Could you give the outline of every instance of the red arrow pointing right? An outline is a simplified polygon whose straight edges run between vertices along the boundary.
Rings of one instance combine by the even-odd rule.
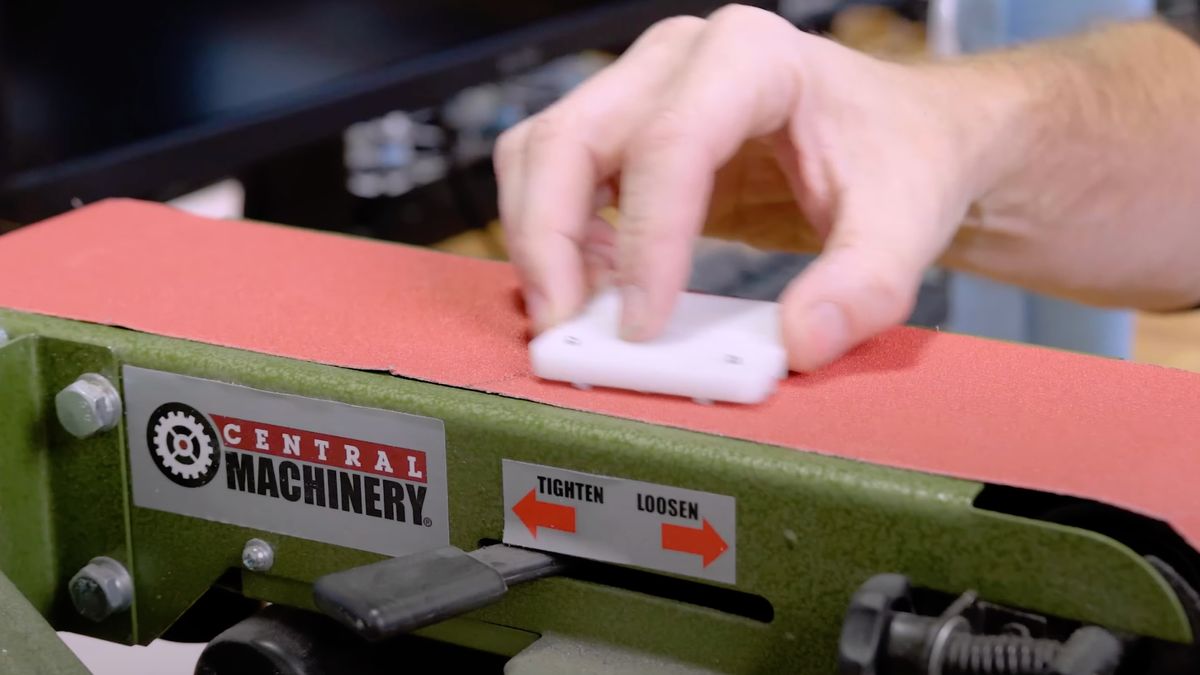
[[[537,538],[537,528],[542,527],[570,533],[575,533],[575,520],[576,512],[574,507],[550,503],[536,500],[536,490],[532,489],[523,498],[514,505],[512,510],[529,530],[533,537]]]
[[[728,549],[728,545],[705,518],[701,528],[694,528],[664,523],[661,527],[661,546],[665,550],[701,555],[703,567],[707,567]]]

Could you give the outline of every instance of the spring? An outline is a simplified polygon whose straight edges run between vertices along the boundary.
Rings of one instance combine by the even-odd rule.
[[[1044,675],[1050,673],[1051,664],[1063,646],[1058,642],[1011,635],[985,636],[975,636],[964,634],[953,634],[947,639],[941,671],[945,675]]]

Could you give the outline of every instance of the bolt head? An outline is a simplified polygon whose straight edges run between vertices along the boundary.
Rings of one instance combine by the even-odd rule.
[[[122,408],[120,396],[115,387],[103,376],[93,373],[86,373],[58,393],[55,398],[56,412],[60,423],[69,433],[78,438],[86,438],[115,427],[119,421]]]
[[[269,571],[273,565],[274,559],[274,551],[270,544],[260,539],[255,538],[247,541],[242,552],[242,564],[248,570],[258,572]]]
[[[102,621],[115,613],[128,609],[132,602],[133,596],[132,581],[128,573],[120,563],[108,557],[98,557],[93,559],[86,565],[70,580],[69,591],[73,604],[82,616],[96,622]]]

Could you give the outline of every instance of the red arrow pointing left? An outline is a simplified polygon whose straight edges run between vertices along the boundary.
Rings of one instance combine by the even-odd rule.
[[[728,549],[728,545],[708,521],[704,518],[702,528],[693,528],[665,523],[661,524],[661,545],[664,550],[668,550],[693,554],[701,556],[703,567],[707,567]]]
[[[541,527],[571,533],[575,533],[575,508],[536,500],[536,490],[532,489],[523,498],[514,505],[513,511],[528,529],[533,537],[537,538],[537,528]]]

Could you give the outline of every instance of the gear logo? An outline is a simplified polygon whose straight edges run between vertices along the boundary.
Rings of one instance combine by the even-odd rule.
[[[150,416],[147,426],[147,444],[154,463],[165,476],[175,483],[185,487],[201,487],[210,482],[218,473],[220,457],[216,432],[205,416],[197,410],[182,403],[173,402],[161,405]]]

